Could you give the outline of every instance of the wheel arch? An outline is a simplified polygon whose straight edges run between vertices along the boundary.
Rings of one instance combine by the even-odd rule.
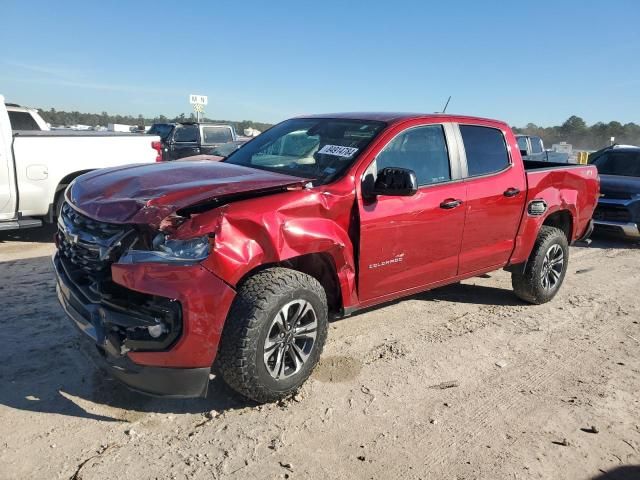
[[[237,283],[237,288],[250,277],[261,271],[269,268],[278,267],[288,268],[294,270],[304,273],[316,279],[324,289],[326,294],[329,313],[333,315],[341,315],[343,310],[343,301],[340,281],[334,259],[329,253],[323,252],[318,252],[292,257],[281,261],[266,263],[258,266],[245,273]]]
[[[564,232],[568,242],[570,243],[573,237],[574,222],[572,213],[567,209],[561,209],[553,212],[546,216],[541,226],[549,226],[557,228]]]
[[[68,185],[75,179],[81,175],[88,173],[95,169],[87,169],[70,173],[65,176],[58,182],[54,191],[52,202],[49,207],[47,216],[46,220],[53,224],[57,215],[56,207],[61,196],[64,192]]]
[[[554,208],[550,208],[543,216],[532,216],[525,212],[520,230],[516,239],[514,250],[508,265],[504,268],[512,272],[522,271],[526,268],[527,262],[537,239],[543,226],[549,226],[558,228],[564,232],[570,245],[574,239],[575,217],[575,212],[569,205],[565,206],[559,205]]]

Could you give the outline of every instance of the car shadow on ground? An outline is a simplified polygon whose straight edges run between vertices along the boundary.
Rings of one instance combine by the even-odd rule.
[[[78,335],[61,310],[55,294],[55,283],[49,256],[2,262],[2,274],[0,278],[0,293],[3,297],[3,314],[0,318],[0,326],[3,348],[0,352],[0,404],[23,411],[50,413],[107,421],[127,421],[135,416],[136,412],[180,413],[201,413],[213,410],[221,412],[255,406],[256,404],[236,394],[219,378],[212,379],[207,399],[171,399],[150,397],[129,390],[96,367],[81,345]],[[407,300],[440,301],[486,305],[516,306],[525,304],[513,294],[512,290],[472,284],[466,283],[451,285],[359,311],[360,314]],[[18,234],[0,233],[0,241],[50,241],[54,227],[22,231]],[[598,237],[588,248],[638,248],[636,243]]]
[[[42,243],[52,243],[54,240],[54,234],[57,228],[56,224],[45,224],[41,227],[24,229],[18,230],[0,231],[0,244],[8,242],[19,242]]]
[[[3,346],[0,352],[0,404],[19,410],[55,414],[106,421],[128,421],[136,416],[136,412],[181,413],[201,413],[213,410],[220,412],[257,405],[232,391],[220,378],[211,380],[208,397],[200,399],[171,399],[151,397],[129,390],[95,366],[82,340],[59,306],[55,290],[55,282],[49,255],[0,263],[0,293],[3,298],[3,313],[0,317],[0,334]]]
[[[0,383],[9,387],[0,389],[0,404],[16,409],[34,412],[49,413],[107,421],[128,421],[137,412],[180,413],[201,413],[215,410],[219,412],[256,406],[255,403],[238,395],[217,377],[211,381],[208,396],[202,399],[172,399],[151,397],[130,390],[95,366],[84,342],[64,314],[56,298],[54,277],[49,257],[45,256],[1,263],[4,274],[0,279],[0,290],[4,296],[7,307],[4,316],[0,316],[0,329],[5,347],[0,353]],[[458,302],[497,305],[522,305],[510,290],[477,285],[457,284],[408,297],[416,300]]]
[[[602,470],[603,472],[602,474],[591,478],[590,480],[640,480],[640,466],[636,465],[630,465],[615,468],[611,470],[606,471]]]
[[[351,318],[385,307],[396,305],[404,301],[415,300],[431,302],[432,301],[441,301],[482,305],[514,306],[527,305],[515,295],[511,289],[505,289],[487,286],[464,283],[456,283],[454,284],[445,286],[408,296],[356,311]],[[491,274],[486,275],[482,275],[481,278],[489,278]],[[474,280],[470,279],[465,281],[467,282]]]
[[[464,283],[458,283],[418,294],[407,298],[428,301],[445,301],[459,303],[468,303],[481,305],[514,306],[525,305],[526,303],[516,297],[511,289],[505,289],[487,286]],[[489,278],[491,274],[482,276],[482,278]],[[465,281],[468,282],[473,279]]]
[[[611,234],[595,231],[590,238],[591,242],[587,245],[582,243],[576,243],[574,247],[581,248],[616,249],[636,249],[640,248],[640,241],[638,240]]]

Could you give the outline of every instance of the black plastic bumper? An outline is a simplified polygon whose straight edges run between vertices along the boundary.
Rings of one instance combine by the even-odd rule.
[[[57,279],[56,290],[61,306],[74,325],[80,330],[87,341],[97,347],[98,355],[91,355],[99,366],[133,390],[152,395],[183,398],[188,397],[205,397],[208,391],[210,368],[176,368],[143,366],[133,362],[111,342],[102,320],[114,312],[99,304],[87,304],[67,276],[58,258],[54,256],[53,263]]]

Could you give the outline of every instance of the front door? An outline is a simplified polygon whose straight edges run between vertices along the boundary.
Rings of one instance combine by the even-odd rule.
[[[442,281],[456,276],[465,217],[466,186],[460,178],[457,149],[448,147],[453,141],[449,134],[449,127],[441,124],[413,126],[399,133],[382,149],[365,173],[365,177],[376,174],[384,167],[408,168],[415,172],[420,187],[415,195],[407,197],[379,196],[373,199],[359,199],[360,218],[359,297],[362,302]]]

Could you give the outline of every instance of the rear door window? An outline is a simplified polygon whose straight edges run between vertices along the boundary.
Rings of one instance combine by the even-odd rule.
[[[174,137],[174,142],[185,143],[196,143],[198,140],[198,127],[195,125],[185,125],[177,128]]]
[[[497,129],[489,127],[468,125],[460,125],[460,130],[462,137],[466,154],[468,173],[469,177],[484,175],[498,172],[503,170],[509,166],[509,157],[504,137],[501,131]]]
[[[40,128],[29,112],[22,112],[10,111],[8,112],[12,130],[35,130],[39,132]]]

